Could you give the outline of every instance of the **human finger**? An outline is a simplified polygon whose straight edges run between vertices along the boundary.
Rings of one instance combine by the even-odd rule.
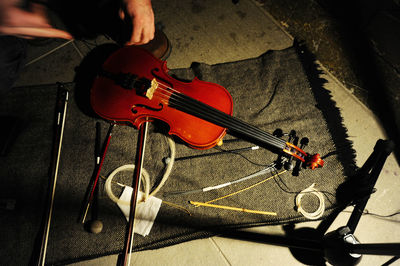
[[[154,13],[151,4],[151,0],[124,0],[125,4],[124,8],[125,16],[130,18],[133,26],[130,39],[126,44],[133,44],[137,45],[144,44],[151,40],[154,36],[155,27],[154,22]]]
[[[152,24],[150,25],[148,26],[150,27],[145,27],[143,30],[143,40],[146,44],[147,43],[152,40],[154,39],[155,33],[155,26],[156,25]]]
[[[130,41],[129,39],[128,44],[132,44],[137,45],[142,44],[141,39],[142,41],[143,27],[142,29],[141,25],[135,24],[133,25],[133,29],[132,31]]]
[[[147,21],[144,25],[142,22],[135,22],[138,20],[134,20],[133,28],[130,40],[126,43],[132,46],[132,44],[136,45],[140,45],[145,44],[152,40],[154,37],[155,28],[154,23],[148,22]]]

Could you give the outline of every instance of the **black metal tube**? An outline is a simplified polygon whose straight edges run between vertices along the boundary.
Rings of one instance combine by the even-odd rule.
[[[392,151],[394,147],[393,142],[379,139],[374,148],[374,150],[361,169],[361,170],[365,176],[361,176],[361,178],[368,178],[368,184],[369,194],[372,194],[372,191],[376,183],[380,173],[384,165],[387,158]],[[360,219],[369,199],[369,195],[361,200],[356,204],[347,224],[347,227],[350,228],[351,232],[354,233]]]
[[[349,250],[349,253],[362,254],[376,255],[395,256],[400,256],[400,243],[384,243],[380,244],[373,243],[369,244],[349,244],[345,247]]]
[[[323,248],[322,241],[311,240],[309,239],[295,238],[286,236],[274,235],[270,235],[246,231],[228,230],[223,232],[218,236],[224,237],[241,240],[254,242],[258,243],[275,245],[284,247],[288,247],[309,250],[319,252],[323,252]]]

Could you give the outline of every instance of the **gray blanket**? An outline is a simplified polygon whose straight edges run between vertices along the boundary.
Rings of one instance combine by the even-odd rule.
[[[309,144],[305,149],[309,154],[319,153],[325,159],[325,167],[316,170],[302,169],[297,176],[287,172],[250,189],[215,202],[215,204],[277,213],[277,216],[254,214],[228,210],[192,206],[188,201],[206,202],[250,186],[265,179],[275,173],[266,174],[217,190],[172,196],[171,192],[196,190],[229,182],[259,171],[277,159],[278,155],[265,149],[235,153],[226,152],[213,156],[176,161],[168,180],[157,195],[163,202],[150,234],[146,237],[136,236],[134,246],[136,250],[153,249],[193,239],[215,235],[219,228],[245,227],[303,221],[307,220],[295,210],[295,198],[298,192],[315,183],[317,189],[324,192],[327,212],[336,206],[335,190],[354,169],[354,152],[349,141],[338,110],[325,89],[312,60],[308,60],[306,53],[299,53],[298,46],[281,51],[270,51],[257,58],[236,62],[215,65],[193,64],[193,68],[172,70],[171,75],[190,80],[195,76],[203,80],[217,83],[225,87],[231,94],[234,101],[234,116],[271,133],[277,129],[287,133],[294,129],[300,138],[309,137]],[[15,88],[0,107],[0,115],[15,115],[19,120],[20,130],[8,154],[0,159],[1,198],[16,200],[15,209],[2,209],[0,233],[2,248],[0,252],[3,262],[7,265],[26,265],[33,249],[34,242],[39,230],[49,178],[48,171],[50,163],[57,85],[52,84],[44,86]],[[127,223],[120,210],[108,197],[104,191],[104,179],[100,179],[96,213],[89,212],[88,221],[95,215],[105,224],[101,234],[89,234],[79,221],[85,194],[95,166],[94,153],[96,130],[96,122],[101,122],[103,140],[110,123],[99,118],[87,115],[78,108],[74,96],[74,83],[66,85],[72,95],[68,108],[55,202],[46,262],[50,264],[61,264],[119,252],[123,247]],[[121,165],[134,163],[136,147],[137,130],[128,126],[116,126],[101,173],[105,177]],[[159,181],[165,170],[163,159],[169,156],[169,148],[164,136],[165,129],[161,128],[155,123],[150,126],[144,167],[149,172],[153,188]],[[253,146],[249,142],[238,140],[228,134],[223,146],[209,150],[195,150],[176,140],[176,157],[182,157]],[[312,212],[318,205],[318,200],[311,196],[304,196],[304,206]],[[131,184],[131,172],[125,172],[114,179],[125,184]],[[122,189],[115,185],[112,190],[118,195]]]

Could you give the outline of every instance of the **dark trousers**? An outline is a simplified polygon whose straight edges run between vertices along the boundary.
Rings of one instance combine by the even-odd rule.
[[[26,40],[13,36],[0,36],[0,97],[3,98],[6,94],[12,87],[17,79],[19,74],[25,63],[26,53]]]

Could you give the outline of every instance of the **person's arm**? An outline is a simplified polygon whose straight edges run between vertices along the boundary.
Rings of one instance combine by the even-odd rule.
[[[19,7],[17,0],[0,0],[0,35],[12,35],[24,38],[44,37],[55,38],[72,39],[72,35],[65,31],[53,28],[49,23],[46,15],[46,11],[45,7],[39,4],[32,3],[30,11],[27,11]]]
[[[139,45],[147,43],[153,39],[155,30],[154,15],[151,3],[151,0],[123,0],[124,4],[124,8],[120,9],[120,14],[121,19],[125,19],[127,17],[132,20],[133,30],[131,35],[131,39],[125,44],[130,45]]]

